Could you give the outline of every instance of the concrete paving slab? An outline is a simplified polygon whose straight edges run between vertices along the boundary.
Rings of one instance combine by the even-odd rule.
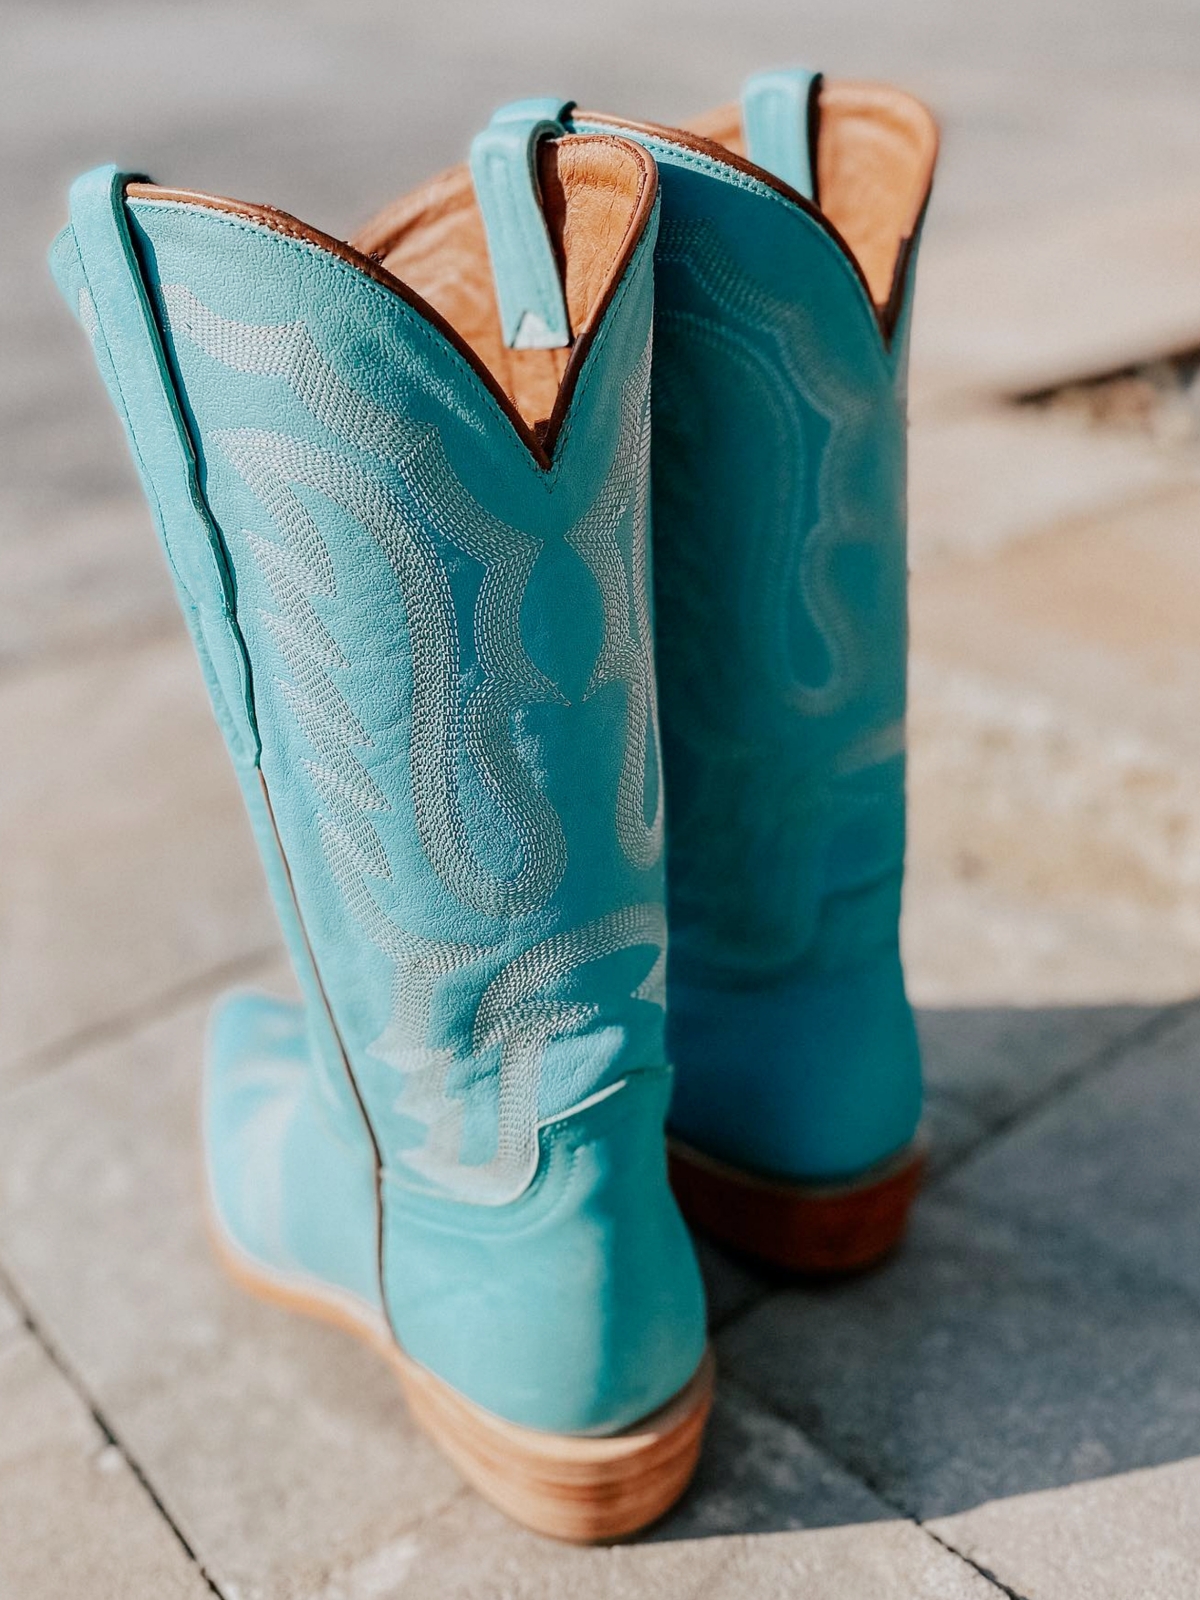
[[[0,1289],[0,1343],[23,1328],[23,1320],[16,1304]]]
[[[986,1125],[968,1106],[951,1095],[927,1087],[919,1132],[926,1145],[927,1182],[939,1173],[956,1162],[986,1136]]]
[[[712,1540],[725,1537],[811,1530],[852,1525],[861,1530],[892,1520],[892,1513],[874,1494],[820,1451],[794,1426],[767,1410],[739,1386],[731,1373],[723,1373],[706,1446],[693,1488],[675,1512],[651,1536],[653,1541]]]
[[[232,968],[274,946],[277,936],[241,801],[187,639],[173,637],[140,648],[8,678],[0,689],[0,745],[20,756],[0,764],[0,948],[5,952],[0,967],[0,1085],[10,1085],[33,1073],[58,1046],[116,1018],[127,1018],[218,967]]]
[[[1111,1057],[1125,1042],[1155,1026],[1167,1013],[1158,1007],[1090,1006],[924,1008],[918,1015],[926,1084],[930,1096],[962,1107],[973,1118],[975,1139],[986,1136],[1064,1083]]]
[[[226,1282],[210,1258],[202,1215],[196,1128],[200,1049],[206,1006],[194,1005],[8,1094],[0,1124],[0,1256],[48,1333],[143,1467],[170,1514],[228,1594],[289,1597],[316,1593],[334,1569],[386,1546],[459,1492],[459,1478],[410,1423],[390,1370],[348,1336],[248,1299]]]
[[[530,1541],[475,1502],[417,1533],[396,1556],[403,1575],[393,1588],[332,1587],[319,1600],[356,1600],[359,1593],[417,1597],[434,1593],[449,1600],[541,1600],[552,1593],[556,1600],[792,1600],[799,1594],[807,1600],[913,1600],[999,1600],[1001,1591],[911,1523],[900,1520],[787,1532],[579,1552]]]
[[[89,1410],[30,1333],[0,1339],[0,1596],[5,1600],[53,1600],[86,1595],[91,1600],[128,1600],[134,1596],[168,1600],[210,1600],[212,1591],[120,1451],[111,1443]]]
[[[718,1360],[724,1373],[788,1418],[895,1507],[924,1519],[953,1515],[990,1502],[1190,1459],[1200,1453],[1200,1316],[1195,1299],[1145,1265],[1137,1267],[1097,1247],[1092,1238],[1048,1215],[1027,1223],[945,1198],[935,1191],[918,1207],[909,1241],[897,1257],[873,1275],[835,1288],[780,1291],[732,1324],[717,1341]]]
[[[704,1600],[795,1600],[796,1595],[819,1600],[855,1600],[862,1595],[883,1600],[911,1600],[915,1596],[937,1600],[1000,1600],[1002,1590],[911,1522],[896,1520],[868,1527],[825,1528],[799,1535],[771,1534],[735,1541],[714,1582],[700,1592]]]
[[[1100,1066],[1129,1041],[1170,1021],[1169,1007],[1127,1005],[1019,1007],[998,1005],[923,1007],[917,1011],[927,1095],[921,1131],[928,1147],[931,1171],[935,1174],[958,1163],[1002,1126],[1021,1116],[1065,1083]],[[709,1296],[710,1322],[718,1329],[779,1284],[779,1279],[701,1239],[698,1248]]]
[[[828,1600],[867,1595],[887,1600],[929,1595],[952,1600],[986,1600],[999,1592],[910,1522],[894,1518],[871,1494],[813,1449],[794,1429],[767,1414],[725,1385],[696,1483],[678,1510],[639,1545],[577,1551],[526,1535],[474,1497],[464,1497],[388,1551],[334,1577],[320,1600],[348,1600],[359,1595],[418,1596],[436,1593],[441,1600],[537,1600],[552,1593],[558,1600],[711,1600],[803,1595]]]
[[[385,1596],[389,1600],[421,1600],[427,1595],[443,1600],[538,1600],[550,1595],[556,1600],[698,1600],[720,1564],[720,1541],[641,1543],[589,1549],[574,1548],[527,1534],[475,1496],[466,1494],[443,1514],[424,1523],[398,1542],[332,1576],[313,1600],[367,1600],[367,1596]]]
[[[999,1577],[1025,1600],[1178,1600],[1193,1592],[1200,1563],[1200,1457],[1186,1461],[989,1503],[972,1511],[931,1522],[930,1529]]]
[[[1032,1227],[1038,1223],[1082,1237],[1137,1269],[1150,1269],[1187,1289],[1200,1306],[1200,1162],[1200,1008],[1193,1006],[1148,1039],[1118,1053],[1112,1063],[1051,1102],[1042,1111],[984,1149],[949,1180],[945,1195]]]
[[[695,1242],[706,1291],[710,1327],[718,1328],[742,1311],[746,1306],[765,1292],[770,1282],[765,1272],[747,1259],[726,1251],[720,1244],[700,1236]]]

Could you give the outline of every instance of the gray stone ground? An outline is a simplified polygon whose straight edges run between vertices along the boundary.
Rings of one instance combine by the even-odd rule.
[[[1200,343],[1200,39],[1194,0],[1013,0],[1001,7],[951,0],[847,0],[804,18],[781,0],[723,9],[704,0],[615,0],[588,8],[524,4],[77,4],[8,0],[0,25],[5,227],[0,235],[0,518],[0,1595],[5,1600],[332,1600],[803,1596],[808,1600],[1188,1600],[1200,1591],[1200,520],[1200,450],[1009,403],[1012,395]],[[114,419],[41,265],[72,172],[109,156],[178,183],[270,200],[337,232],[460,151],[473,124],[503,95],[550,90],[668,121],[730,96],[745,69],[798,55],[916,87],[944,117],[946,159],[927,238],[914,362],[912,844],[905,938],[928,1051],[936,1172],[905,1251],[881,1272],[832,1290],[775,1283],[706,1248],[722,1397],[696,1489],[650,1540],[580,1553],[525,1536],[479,1502],[412,1428],[387,1372],[341,1336],[245,1301],[217,1275],[202,1241],[194,1135],[198,1051],[207,1003],[232,978],[287,984],[245,827]]]

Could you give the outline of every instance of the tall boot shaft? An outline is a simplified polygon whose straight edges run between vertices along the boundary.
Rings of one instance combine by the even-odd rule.
[[[670,921],[669,1046],[678,1071],[671,1127],[689,1144],[746,1170],[812,1180],[847,1179],[906,1145],[920,1115],[919,1060],[896,944],[904,848],[906,354],[916,251],[937,142],[931,118],[916,102],[890,88],[821,82],[813,73],[771,73],[751,82],[743,105],[712,113],[688,133],[577,112],[576,129],[618,131],[643,143],[660,167],[663,217],[657,253],[654,466],[656,616],[668,812]]]
[[[666,1099],[662,802],[649,607],[649,396],[657,176],[645,151],[612,137],[576,137],[528,116],[481,146],[474,181],[465,166],[437,178],[347,246],[271,209],[143,184],[106,169],[80,180],[53,261],[59,283],[87,329],[130,438],[260,841],[306,1003],[307,1044],[294,1017],[251,1003],[221,1013],[209,1062],[209,1162],[220,1219],[235,1246],[258,1266],[328,1280],[390,1326],[406,1352],[471,1400],[517,1423],[566,1433],[619,1430],[668,1400],[693,1375],[703,1350],[703,1305],[693,1257],[666,1184],[661,1135]],[[491,279],[515,246],[509,280],[540,264],[542,297],[510,321]]]

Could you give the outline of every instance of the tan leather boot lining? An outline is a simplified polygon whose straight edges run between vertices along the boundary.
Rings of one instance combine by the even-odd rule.
[[[201,205],[231,214],[325,249],[395,291],[436,325],[472,364],[497,397],[539,465],[546,467],[588,346],[652,212],[658,182],[653,161],[641,147],[616,137],[574,136],[544,143],[539,153],[543,207],[563,278],[573,344],[567,349],[511,351],[503,343],[483,225],[466,165],[451,169],[394,204],[345,244],[273,208],[143,183],[128,184],[128,198]]]
[[[854,255],[877,308],[884,312],[892,300],[898,268],[919,221],[931,185],[938,144],[937,126],[928,110],[909,95],[885,85],[826,81],[821,90],[817,163],[819,207]],[[692,121],[691,130],[745,158],[739,108],[729,105]]]
[[[444,172],[376,217],[352,239],[354,246],[418,291],[480,355],[530,425],[542,431],[553,412],[571,352],[567,350],[508,350],[502,337],[483,224],[466,166]],[[638,218],[652,177],[652,162],[643,150],[625,141],[603,137],[572,137],[544,143],[539,150],[539,176],[547,224],[563,278],[569,323],[575,340],[606,301],[616,264],[626,258],[625,244]]]

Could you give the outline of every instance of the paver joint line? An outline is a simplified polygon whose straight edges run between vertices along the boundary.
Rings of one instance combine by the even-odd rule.
[[[1163,1005],[1154,1009],[1146,1019],[1121,1038],[1103,1043],[1096,1050],[1041,1093],[1032,1096],[1010,1114],[1001,1118],[979,1139],[968,1145],[934,1174],[925,1186],[929,1192],[939,1189],[949,1176],[956,1174],[976,1156],[1002,1138],[1021,1127],[1030,1119],[1118,1061],[1122,1056],[1151,1042],[1177,1020],[1200,1007],[1200,1001],[1188,1000]]]
[[[109,1447],[115,1450],[145,1494],[212,1595],[218,1600],[230,1600],[208,1572],[182,1530],[169,1511],[138,1460],[134,1457],[93,1399],[86,1386],[61,1354],[40,1324],[28,1302],[4,1264],[0,1261],[0,1289],[12,1302],[25,1328],[85,1407]]]
[[[17,1092],[35,1077],[40,1083],[48,1074],[70,1064],[75,1058],[94,1048],[112,1045],[148,1026],[166,1019],[223,984],[247,980],[280,960],[280,945],[273,942],[250,953],[205,969],[162,991],[133,1010],[90,1023],[75,1032],[14,1059],[9,1067],[17,1076],[17,1081],[0,1090],[0,1102],[8,1094]]]
[[[726,1389],[739,1388],[759,1407],[799,1437],[815,1454],[861,1487],[896,1517],[910,1524],[953,1557],[962,1562],[1009,1600],[1030,1600],[1006,1585],[990,1571],[983,1567],[932,1529],[915,1513],[893,1498],[870,1475],[847,1463],[823,1442],[817,1440],[795,1420],[783,1414],[741,1376],[726,1384]],[[705,1587],[710,1587],[720,1576],[719,1568]]]
[[[918,1518],[913,1518],[917,1525],[937,1544],[971,1568],[985,1581],[994,1587],[1009,1600],[1030,1600],[1027,1596],[1023,1595],[1006,1584],[991,1570],[983,1566],[933,1530]]]
[[[932,1175],[925,1185],[926,1192],[932,1192],[940,1187],[948,1176],[954,1174],[997,1139],[1015,1130],[1029,1118],[1109,1066],[1127,1052],[1143,1046],[1178,1018],[1195,1008],[1200,1010],[1200,1001],[1186,1001],[1157,1007],[1146,1020],[1120,1039],[1103,1044],[1076,1067],[1042,1094],[1033,1097],[1014,1112],[1000,1120],[979,1139],[971,1143]],[[714,1335],[728,1331],[747,1316],[755,1312],[776,1295],[787,1292],[787,1285],[768,1285],[759,1293],[735,1307],[723,1317],[710,1321],[710,1332]],[[959,1102],[969,1108],[970,1102],[964,1096]],[[773,1413],[774,1408],[760,1399]]]

